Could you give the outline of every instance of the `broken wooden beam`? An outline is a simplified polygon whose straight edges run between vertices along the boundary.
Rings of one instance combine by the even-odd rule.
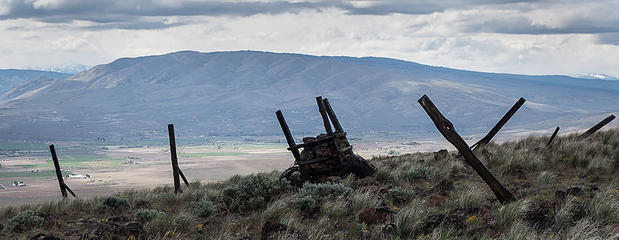
[[[333,134],[333,131],[326,112],[325,107],[323,100],[321,96],[317,97],[316,96],[316,100],[323,122],[327,135],[329,135]]]
[[[614,115],[610,115],[610,116],[606,118],[588,130],[582,134],[576,139],[579,140],[583,140],[587,138],[594,133],[603,127],[610,122],[615,119],[615,117]]]
[[[173,172],[174,189],[175,194],[182,193],[180,186],[179,171],[177,155],[176,150],[175,136],[174,132],[174,128],[173,124],[169,124],[168,127],[169,136],[170,148],[172,166]]]
[[[491,130],[489,133],[476,143],[471,146],[472,147],[473,151],[478,148],[482,148],[490,142],[498,132],[507,122],[519,109],[526,101],[525,99],[521,97],[508,111]]]
[[[63,198],[67,198],[67,190],[70,192],[73,197],[77,198],[77,196],[64,182],[60,167],[59,162],[56,151],[55,152],[55,147],[52,143],[49,147],[54,165],[55,170],[57,179],[58,181],[61,192],[61,194]]]
[[[438,109],[426,95],[423,95],[418,101],[432,120],[435,125],[441,134],[460,151],[466,161],[481,177],[489,186],[499,201],[503,204],[505,204],[516,200],[515,196],[503,185],[499,181],[486,167],[475,155],[468,145],[456,131],[452,123],[442,115]]]
[[[550,138],[546,145],[546,147],[550,147],[558,132],[560,128],[558,127],[557,126]]]
[[[281,110],[278,110],[276,113],[277,118],[280,125],[287,141],[289,148],[288,148],[292,153],[295,159],[295,161],[299,161],[300,159],[300,154],[298,149],[293,147],[297,146],[296,145],[296,144],[290,130],[288,126]]]
[[[330,104],[327,98],[324,98],[323,100],[326,111],[334,127],[336,132],[344,132],[342,127],[339,121]]]

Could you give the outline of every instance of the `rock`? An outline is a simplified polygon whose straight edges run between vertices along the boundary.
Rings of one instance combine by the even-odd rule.
[[[567,195],[578,196],[582,196],[584,195],[584,191],[581,188],[577,187],[573,187],[569,188],[565,191]]]
[[[562,201],[565,200],[565,199],[567,195],[565,191],[560,190],[556,190],[555,192],[555,196],[558,200]]]
[[[340,183],[341,183],[342,179],[340,177],[336,176],[330,176],[326,178],[326,182],[335,183],[335,184]]]
[[[372,225],[385,220],[383,215],[378,213],[376,208],[368,208],[359,213],[358,217],[359,221],[365,223],[369,225]]]
[[[150,208],[150,203],[148,201],[144,200],[140,200],[135,203],[135,209],[146,209]]]
[[[448,154],[448,151],[445,149],[441,149],[443,150],[440,150],[436,152],[434,152],[434,160],[436,161],[440,161],[446,158],[447,158]]]
[[[125,233],[131,235],[139,235],[142,233],[143,229],[143,227],[141,223],[137,222],[130,222],[125,225],[124,230]]]
[[[378,185],[378,183],[374,177],[364,177],[366,178],[359,179],[354,182],[354,187],[358,189],[358,188],[365,187],[373,186]]]
[[[396,225],[394,224],[388,224],[384,226],[381,232],[382,238],[385,239],[389,239],[397,232]]]
[[[261,239],[264,240],[269,239],[269,237],[275,233],[288,230],[287,229],[287,226],[279,223],[273,223],[269,221],[268,221],[263,224],[263,225],[261,233]]]
[[[444,204],[448,199],[445,197],[437,194],[433,194],[429,196],[428,196],[426,200],[426,205],[431,206],[440,206]]]
[[[453,181],[452,181],[448,179],[444,179],[435,186],[434,189],[435,192],[444,193],[446,193],[452,190],[453,188]]]

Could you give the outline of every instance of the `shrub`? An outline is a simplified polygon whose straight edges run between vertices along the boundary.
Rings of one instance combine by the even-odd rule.
[[[318,184],[306,183],[301,189],[297,195],[296,199],[291,203],[300,210],[306,213],[312,213],[318,211],[320,208],[320,204],[325,200],[329,199],[333,199],[339,196],[346,196],[351,193],[352,189],[350,187],[340,184],[334,184],[328,183]]]
[[[216,208],[214,204],[210,201],[204,200],[200,201],[190,204],[191,208],[191,212],[196,216],[205,218],[210,216],[214,213],[216,212]]]
[[[555,218],[556,222],[562,227],[566,227],[581,219],[581,218],[585,216],[585,206],[583,201],[575,197],[569,197],[565,202],[557,212],[556,211]]]
[[[389,199],[395,202],[402,203],[407,202],[412,198],[414,193],[413,192],[403,188],[399,187],[395,187],[388,190],[386,196]]]
[[[588,207],[587,212],[589,216],[593,219],[602,223],[608,223],[619,222],[619,194],[616,192],[611,190],[597,193],[591,200]]]
[[[30,230],[33,228],[37,228],[42,226],[44,222],[44,218],[37,216],[32,210],[27,210],[18,214],[7,221],[6,225],[3,230],[6,232],[21,232]]]
[[[259,209],[265,208],[270,201],[281,194],[290,189],[290,185],[287,181],[269,178],[259,175],[251,175],[246,178],[239,179],[237,183],[232,186],[226,187],[223,191],[224,202],[228,203],[228,207],[232,212],[245,213]]]
[[[109,211],[116,212],[120,212],[125,210],[129,208],[129,203],[127,199],[117,197],[113,196],[109,196],[104,199],[96,208],[97,211],[102,212]]]
[[[165,215],[167,214],[158,210],[144,209],[140,209],[134,214],[134,218],[138,221],[143,222],[143,223],[148,222],[153,219],[161,215]]]
[[[410,182],[419,179],[426,179],[428,175],[428,170],[425,168],[415,168],[408,171],[403,172],[402,174],[402,178]]]

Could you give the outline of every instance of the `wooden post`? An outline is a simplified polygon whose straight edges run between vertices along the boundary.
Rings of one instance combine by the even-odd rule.
[[[336,132],[340,132],[338,133],[344,132],[342,127],[330,104],[327,98],[324,98],[323,100],[326,111],[334,127]]]
[[[610,122],[615,119],[615,117],[614,115],[610,115],[610,116],[606,118],[588,130],[582,134],[576,139],[579,140],[583,140],[585,139],[597,131]]]
[[[173,124],[169,124],[168,127],[170,146],[171,159],[173,172],[173,176],[174,184],[175,194],[182,193],[182,191],[180,187],[179,170],[177,157],[175,139],[174,128]]]
[[[333,129],[332,131],[331,125],[328,118],[325,108],[324,103],[321,96],[317,97],[316,98],[317,104],[320,112],[327,135],[332,135],[333,133]]]
[[[491,130],[490,132],[479,141],[470,147],[474,150],[477,148],[482,148],[489,143],[492,139],[498,132],[507,122],[515,113],[524,104],[526,100],[525,99],[521,97],[509,110],[499,121]]]
[[[496,178],[475,155],[463,139],[456,131],[452,123],[442,115],[436,107],[426,95],[425,95],[418,100],[418,101],[432,120],[437,128],[445,138],[457,148],[464,157],[467,162],[482,178],[489,186],[499,201],[503,204],[505,204],[516,200],[515,196],[504,186]]]
[[[49,147],[54,165],[57,179],[58,181],[61,192],[61,194],[63,198],[67,198],[67,190],[70,192],[73,197],[77,198],[76,194],[64,183],[64,180],[61,171],[57,155],[55,149],[54,145],[52,144],[53,145],[49,145]]]
[[[178,168],[179,174],[182,179],[188,188],[190,185],[184,174],[180,168]]]
[[[546,147],[550,147],[559,130],[561,128],[557,127],[556,128],[550,138],[546,145]]]
[[[296,146],[296,144],[288,126],[284,117],[280,109],[276,113],[277,118],[284,134],[286,139],[289,146],[289,148],[288,148],[292,153],[296,161],[300,160],[300,154],[297,148],[292,148]]]

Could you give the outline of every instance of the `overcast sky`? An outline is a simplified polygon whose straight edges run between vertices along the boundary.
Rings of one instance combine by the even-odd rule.
[[[260,1],[254,0],[220,1],[148,0],[0,0],[0,68],[47,68],[60,65],[75,64],[93,65],[107,63],[118,58],[160,54],[181,50],[211,51],[252,50],[301,53],[317,55],[376,56],[404,59],[425,64],[480,71],[531,74],[558,74],[575,75],[599,73],[619,76],[619,0],[574,1],[462,0],[419,1],[415,0],[372,1],[360,0],[323,1],[317,0]]]

